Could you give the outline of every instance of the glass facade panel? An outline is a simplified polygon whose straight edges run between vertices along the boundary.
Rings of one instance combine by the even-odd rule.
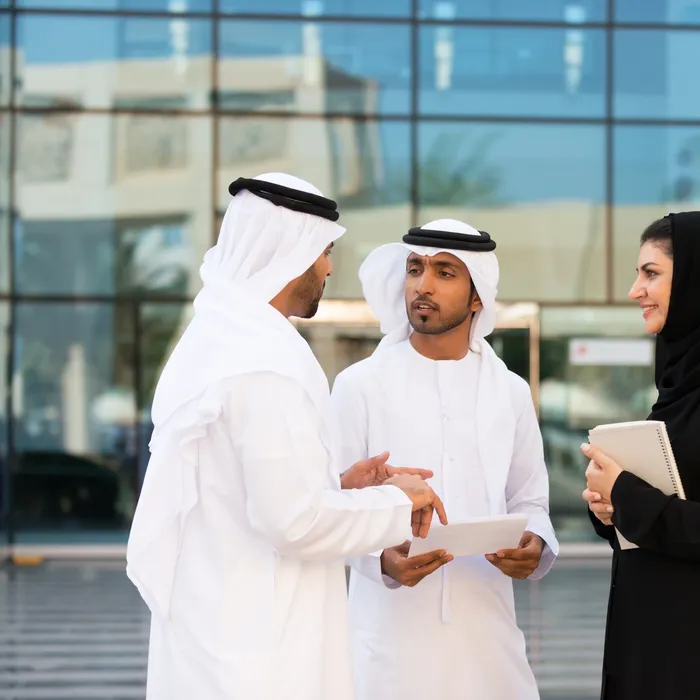
[[[614,4],[615,10],[615,20],[627,23],[684,24],[700,24],[700,6],[696,0],[655,0],[651,1],[629,0],[615,0]]]
[[[18,101],[25,106],[38,107],[161,109],[204,109],[208,107],[212,89],[211,45],[212,24],[205,20],[54,15],[32,15],[18,16],[18,40],[19,76],[22,86]]]
[[[420,30],[420,112],[426,115],[474,115],[539,116],[603,116],[605,112],[605,36],[603,30],[596,30],[510,27],[498,28],[453,26],[447,25],[425,26]]]
[[[168,303],[144,303],[139,308],[138,345],[139,368],[138,373],[138,391],[139,413],[138,428],[140,437],[139,444],[139,476],[142,481],[150,455],[148,447],[153,428],[151,417],[151,409],[156,385],[166,362],[193,316],[192,304]]]
[[[411,77],[410,28],[408,24],[328,23],[313,22],[251,21],[221,21],[219,39],[219,108],[228,111],[268,111],[298,113],[407,114],[411,104]]]
[[[586,22],[599,22],[606,20],[607,10],[607,0],[579,0],[575,3],[568,0],[540,0],[529,2],[518,0],[420,0],[420,18],[442,20],[461,19],[522,21],[538,21],[565,22],[577,25]]]
[[[7,376],[8,362],[8,355],[10,351],[10,304],[5,301],[0,301],[0,452],[0,549],[8,542],[9,534],[10,492],[9,441],[9,419],[8,412],[10,393],[10,383]]]
[[[12,78],[11,74],[12,70],[11,59],[12,52],[11,45],[11,15],[4,13],[0,15],[0,107],[9,105],[11,101],[12,91]],[[3,3],[0,3],[1,8]]]
[[[33,8],[67,10],[84,10],[142,12],[154,11],[161,12],[171,12],[175,14],[180,14],[184,12],[204,12],[212,10],[212,0],[15,0],[16,6],[20,8]]]
[[[653,221],[673,211],[694,210],[700,208],[700,125],[684,127],[666,126],[618,126],[614,133],[614,187],[615,205],[613,211],[615,297],[622,301],[627,299],[627,294],[636,276],[635,271],[641,232]]]
[[[327,16],[408,17],[411,13],[411,0],[382,0],[378,2],[374,0],[266,0],[253,10],[262,14],[299,14],[310,17]],[[219,0],[219,8],[221,12],[242,13],[251,13],[251,3],[246,0]]]
[[[333,253],[334,271],[328,282],[326,295],[330,298],[359,298],[361,294],[357,271],[362,261],[372,249],[384,243],[398,240],[411,226],[412,208],[410,204],[411,170],[411,148],[410,127],[407,122],[366,120],[358,118],[306,119],[262,116],[256,117],[220,117],[219,122],[219,175],[217,187],[219,211],[224,211],[229,201],[228,184],[241,175],[278,171],[289,172],[312,182],[327,196],[338,201],[341,214],[340,222],[348,231],[337,243]]]
[[[504,312],[541,306],[541,323],[500,327],[490,340],[514,371],[530,380],[540,369],[542,386],[534,382],[551,470],[553,511],[562,539],[592,540],[580,499],[582,465],[577,445],[594,422],[644,416],[653,393],[639,311],[623,305],[634,276],[639,234],[647,224],[671,211],[700,208],[700,107],[695,66],[700,63],[700,14],[690,0],[536,0],[264,0],[0,0],[0,363],[0,396],[13,386],[14,414],[3,401],[0,414],[0,521],[6,490],[9,433],[17,444],[16,524],[24,541],[123,538],[149,453],[151,395],[163,364],[192,314],[190,301],[201,286],[198,270],[230,200],[227,187],[237,177],[280,171],[305,177],[338,202],[347,234],[337,243],[323,320],[301,325],[331,381],[342,368],[370,354],[380,335],[361,301],[358,267],[371,250],[435,218],[458,217],[490,232],[498,242]],[[574,354],[592,340],[635,341],[609,346],[622,360],[596,367]],[[8,346],[17,350],[13,379],[5,377]],[[10,302],[17,306],[17,322],[7,336]]]
[[[136,402],[134,376],[134,312],[132,306],[107,303],[23,303],[17,304],[14,369],[14,413],[12,426],[17,463],[13,481],[13,515],[19,541],[76,540],[123,540],[131,521],[138,487],[136,454]]]
[[[22,115],[19,127],[19,194],[21,222],[17,231],[16,260],[19,291],[48,294],[105,294],[124,293],[193,295],[200,286],[198,271],[203,253],[210,245],[212,226],[212,118],[137,114],[103,115],[72,113],[41,112]]]
[[[579,449],[588,436],[588,430],[597,424],[645,419],[655,399],[653,379],[653,341],[644,335],[643,324],[638,310],[619,308],[568,308],[543,308],[541,317],[540,370],[540,421],[551,485],[550,509],[562,540],[595,540],[581,497],[585,460]]]
[[[502,300],[603,300],[605,296],[605,216],[605,131],[597,126],[430,123],[420,126],[419,209],[420,224],[446,216],[465,220],[482,230],[488,230],[497,241],[501,272],[499,295]]]
[[[700,113],[700,79],[697,72],[686,68],[700,64],[700,31],[678,31],[668,32],[657,30],[617,30],[614,35],[614,113],[616,117],[632,119],[680,119],[697,120]]]
[[[11,252],[11,229],[13,216],[11,211],[10,186],[11,179],[10,172],[11,133],[10,122],[12,118],[11,113],[0,111],[0,295],[10,292],[10,280],[11,266],[10,262]]]

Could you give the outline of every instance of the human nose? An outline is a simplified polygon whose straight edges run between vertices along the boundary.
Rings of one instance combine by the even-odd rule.
[[[639,276],[635,281],[630,290],[628,294],[628,298],[632,300],[638,300],[644,296],[645,292],[643,288],[642,282]]]
[[[417,289],[417,293],[423,295],[430,295],[434,292],[431,275],[426,270],[421,276],[418,283]]]

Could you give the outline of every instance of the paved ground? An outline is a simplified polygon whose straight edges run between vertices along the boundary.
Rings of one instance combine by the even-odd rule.
[[[143,700],[148,634],[148,617],[138,595],[123,574],[123,564],[116,562],[77,563],[54,563],[35,568],[7,568],[0,570],[0,700]],[[609,561],[560,561],[554,571],[540,584],[518,584],[516,588],[519,621],[529,640],[531,660],[542,690],[542,700],[595,700],[598,696],[604,616],[607,594]]]

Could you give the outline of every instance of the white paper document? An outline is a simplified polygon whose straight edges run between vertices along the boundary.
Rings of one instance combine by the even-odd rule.
[[[433,525],[425,539],[417,538],[413,539],[409,551],[409,557],[415,556],[437,550],[443,550],[454,556],[473,556],[494,553],[501,549],[517,549],[530,517],[523,514],[510,514],[508,515],[483,517],[459,523],[451,523],[446,526]]]

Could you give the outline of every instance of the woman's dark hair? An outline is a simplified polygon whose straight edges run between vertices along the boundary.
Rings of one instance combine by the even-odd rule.
[[[650,242],[658,246],[669,258],[673,259],[673,248],[671,222],[668,216],[655,221],[645,229],[640,238],[640,245]]]

